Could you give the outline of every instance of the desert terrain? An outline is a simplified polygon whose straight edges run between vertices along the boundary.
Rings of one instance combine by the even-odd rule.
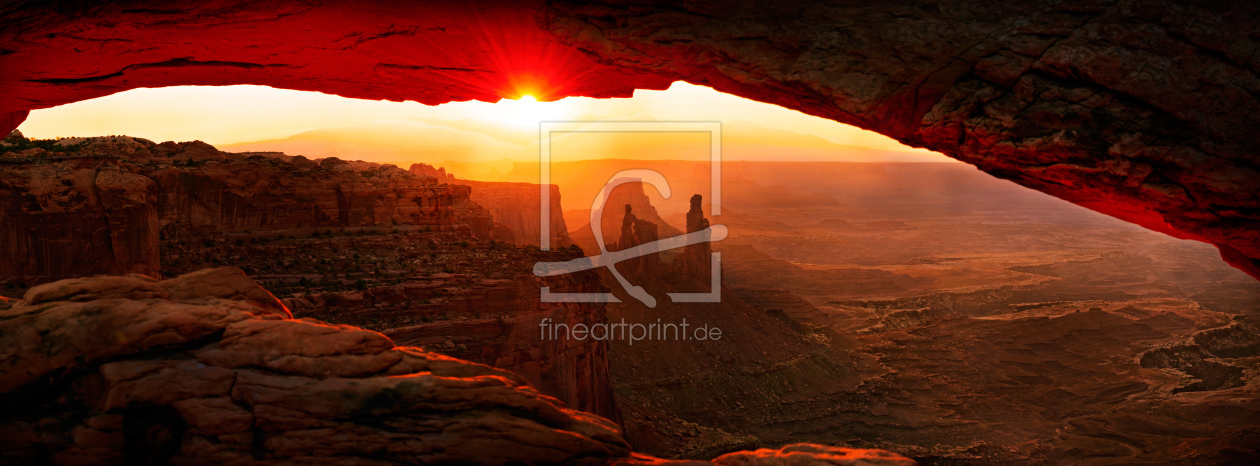
[[[673,192],[668,200],[651,187],[632,182],[613,191],[600,223],[610,252],[721,224],[730,231],[726,239],[627,260],[617,270],[651,294],[710,292],[708,253],[720,253],[720,302],[646,304],[629,295],[606,269],[548,278],[532,274],[539,261],[565,261],[596,253],[588,206],[602,181],[638,162],[598,160],[554,166],[551,252],[538,251],[539,185],[515,179],[468,180],[431,165],[398,166],[332,158],[314,159],[272,152],[232,153],[199,142],[159,144],[133,137],[16,142],[3,159],[7,249],[1,295],[29,300],[40,284],[79,274],[157,273],[164,277],[197,276],[206,268],[236,267],[272,293],[295,318],[364,327],[438,357],[455,357],[512,371],[557,403],[610,419],[635,451],[664,458],[708,459],[725,453],[804,442],[901,453],[925,464],[1197,462],[1228,465],[1255,455],[1260,419],[1256,377],[1260,361],[1260,283],[1224,263],[1210,245],[1167,237],[951,163],[725,162],[721,214],[714,216],[705,162],[663,161],[644,164],[667,175]],[[670,322],[681,319],[721,330],[720,340],[603,341],[541,338],[538,323]],[[620,302],[579,304],[541,302],[541,285],[563,292],[611,292]],[[48,253],[65,244],[80,244],[83,263],[63,263]]]

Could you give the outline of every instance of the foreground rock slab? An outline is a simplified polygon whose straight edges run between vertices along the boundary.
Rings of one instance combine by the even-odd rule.
[[[565,408],[559,401],[539,393],[515,373],[397,345],[384,335],[363,329],[295,319],[280,302],[235,268],[202,270],[164,281],[137,275],[63,280],[32,288],[21,301],[0,302],[0,456],[0,464],[173,463],[204,464],[307,463],[370,464],[611,464],[677,464],[632,453],[615,425],[597,416]],[[798,445],[778,450],[733,453],[714,460],[718,464],[914,464],[909,460],[887,452]]]

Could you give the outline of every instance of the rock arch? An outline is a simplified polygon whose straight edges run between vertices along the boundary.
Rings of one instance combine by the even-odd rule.
[[[492,101],[528,93],[540,98],[629,96],[635,89],[661,89],[678,79],[877,131],[913,146],[931,148],[1014,182],[1173,236],[1213,243],[1229,263],[1260,278],[1260,78],[1260,5],[1235,2],[1200,4],[1170,0],[1074,0],[1061,2],[940,0],[897,5],[831,0],[779,3],[744,1],[683,4],[646,1],[455,2],[319,1],[301,3],[218,0],[156,7],[146,2],[118,0],[103,2],[13,3],[0,10],[0,132],[17,127],[30,111],[144,86],[256,84],[373,99],[412,100],[427,104],[473,99]]]

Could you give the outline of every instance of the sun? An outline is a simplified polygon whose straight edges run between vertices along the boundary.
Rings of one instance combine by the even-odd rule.
[[[565,117],[568,113],[570,101],[566,99],[549,102],[541,102],[531,94],[524,94],[516,99],[501,99],[485,112],[482,117],[515,126],[524,127],[536,127],[540,121],[551,120]]]

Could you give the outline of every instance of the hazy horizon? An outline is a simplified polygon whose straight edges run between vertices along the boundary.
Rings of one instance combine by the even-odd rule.
[[[539,121],[717,121],[723,124],[723,160],[957,162],[941,154],[904,145],[886,136],[799,112],[722,93],[709,88],[677,82],[665,91],[636,91],[634,97],[618,99],[569,98],[539,103],[529,96],[492,103],[469,101],[427,106],[412,102],[368,101],[318,93],[253,86],[185,86],[138,89],[33,112],[19,128],[27,137],[40,138],[128,135],[160,142],[200,140],[228,151],[275,151],[314,158],[332,156],[383,163],[495,162],[505,158],[518,161],[536,160]],[[553,161],[616,158],[651,159],[708,159],[707,142],[683,133],[640,133],[631,138],[586,134],[557,136],[553,141]]]

